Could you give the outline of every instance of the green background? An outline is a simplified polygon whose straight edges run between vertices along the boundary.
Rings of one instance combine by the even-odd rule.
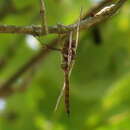
[[[51,52],[41,63],[37,65],[33,72],[29,72],[18,78],[14,86],[20,88],[25,80],[29,82],[25,91],[15,93],[5,98],[1,98],[5,103],[5,108],[0,111],[0,130],[129,130],[130,128],[130,26],[129,22],[130,18],[130,4],[129,0],[118,13],[105,22],[99,25],[101,31],[102,41],[100,45],[95,44],[90,30],[85,30],[80,33],[80,38],[75,65],[71,77],[70,99],[71,101],[71,114],[69,120],[64,110],[64,104],[62,100],[57,112],[54,113],[54,108],[58,96],[62,87],[63,81],[63,73],[60,67],[61,57],[59,53],[55,52]],[[14,46],[13,56],[9,56],[6,66],[0,69],[0,84],[3,83],[16,72],[37,53],[41,50],[33,50],[27,46],[26,35],[8,34],[0,34],[0,59],[8,57],[8,54],[10,46]],[[58,23],[67,24],[73,23],[78,17],[80,13],[80,8],[83,7],[83,12],[85,12],[95,5],[92,0],[45,0],[47,12],[47,17],[48,25],[54,25]],[[6,10],[10,8],[10,0],[0,0],[0,11],[6,9],[2,14],[6,13],[4,17],[1,15],[0,24],[19,25],[19,26],[26,25],[40,25],[39,7],[40,8],[39,0],[13,0],[15,7],[22,12],[13,12]],[[43,44],[48,43],[57,35],[50,35],[39,38]]]

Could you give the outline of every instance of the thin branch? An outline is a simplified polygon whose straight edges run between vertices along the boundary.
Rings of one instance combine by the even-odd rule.
[[[46,15],[46,10],[44,0],[40,0],[41,5],[40,8],[40,13],[41,17],[42,25],[43,30],[45,30],[45,33],[48,34],[48,29]]]
[[[65,81],[61,90],[57,100],[56,103],[54,110],[56,112],[60,103],[62,97],[65,89]]]
[[[116,13],[119,8],[121,8],[121,6],[128,0],[119,0],[116,4],[115,2],[115,6],[114,6],[109,10],[105,11],[107,12],[101,13],[101,14],[96,16],[94,15],[93,17],[89,17],[83,20],[81,20],[80,25],[80,30],[87,29],[93,26],[98,24],[99,23],[100,23],[109,18]],[[9,33],[24,34],[39,35],[39,36],[41,35],[45,35],[46,33],[45,29],[43,30],[44,29],[40,26],[21,26],[5,25],[0,25],[0,33]],[[58,26],[60,25],[52,26],[48,27],[48,29],[49,33],[62,34],[67,33],[71,31],[75,31],[77,29],[78,23],[74,23],[76,24],[67,25],[69,26],[62,25]]]
[[[110,4],[113,4],[111,3],[115,0],[104,0],[102,1],[91,9],[85,14],[83,15],[81,19],[83,20],[87,18],[88,17],[93,16],[93,14],[95,14],[99,11],[104,7]]]
[[[82,16],[82,7],[80,10],[80,14],[78,24],[76,34],[76,49],[77,49],[79,38],[79,33],[80,23]]]
[[[104,13],[97,16],[86,18],[86,19],[81,21],[79,25],[79,21],[78,23],[66,26],[63,25],[59,26],[59,25],[57,26],[49,27],[49,33],[56,33],[61,34],[69,32],[67,31],[72,31],[77,29],[78,26],[80,26],[80,29],[85,29],[95,25],[105,20],[114,14],[127,0],[118,0],[120,1],[116,3],[116,6],[115,6],[110,10]],[[45,48],[47,49],[42,50],[34,57],[27,63],[21,68],[2,85],[0,87],[0,96],[5,95],[7,94],[5,93],[12,93],[13,90],[11,86],[21,75],[30,70],[30,68],[31,68],[41,61],[41,59],[45,58],[45,56],[52,50]],[[41,33],[42,27],[40,26],[22,26],[24,27],[14,26],[0,25],[0,33],[14,33],[25,34],[40,35],[44,35],[45,33],[45,31]],[[58,43],[58,39],[56,39],[50,44],[52,47],[54,46]]]
[[[88,11],[85,11],[87,12],[83,14],[85,15],[82,15],[81,19],[84,20],[89,17],[95,16],[93,15],[97,13],[105,7],[110,5],[114,3],[114,0],[103,0],[97,4],[92,8]],[[100,31],[100,26],[97,24],[96,26],[92,27],[90,31],[92,35],[92,39],[93,38],[95,44],[99,45],[102,41],[102,37]]]
[[[20,36],[18,37],[13,41],[12,41],[10,45],[7,49],[6,52],[3,57],[0,57],[0,72],[3,71],[7,64],[8,64],[9,60],[11,60],[16,53],[16,51],[19,47],[25,37],[21,36],[23,37]],[[36,18],[36,16],[34,16],[29,23],[32,23],[32,20],[34,23],[37,19]],[[19,44],[17,44],[18,42],[19,40]]]

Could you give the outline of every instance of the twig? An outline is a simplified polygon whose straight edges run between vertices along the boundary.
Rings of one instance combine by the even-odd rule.
[[[112,7],[111,10],[108,11],[103,13],[103,15],[101,12],[101,14],[97,16],[89,17],[83,20],[81,20],[80,24],[80,28],[79,28],[80,30],[87,29],[98,24],[99,23],[100,23],[107,19],[116,13],[116,11],[128,0],[120,0],[115,4],[116,5]],[[35,28],[34,30],[34,26],[21,26],[5,25],[0,25],[0,33],[11,33],[24,34],[39,35],[37,36],[44,35],[46,34],[45,28],[43,31],[43,28],[40,26],[35,26]],[[48,31],[50,31],[47,33],[63,34],[67,33],[71,31],[75,31],[77,29],[78,23],[74,24],[72,24],[67,26],[63,25],[59,26],[59,25],[48,27]]]
[[[80,23],[82,16],[82,7],[80,10],[80,14],[78,24],[76,34],[76,49],[77,49],[79,38],[79,33]]]
[[[59,96],[57,100],[56,105],[54,110],[56,111],[59,105],[61,99],[63,95],[64,92],[65,94],[65,105],[67,114],[69,115],[70,111],[69,104],[69,79],[71,72],[72,69],[74,64],[74,60],[73,58],[76,54],[77,47],[78,43],[79,35],[80,26],[82,26],[81,23],[81,15],[82,10],[81,8],[79,20],[77,24],[76,38],[75,45],[74,44],[73,42],[72,44],[72,33],[70,33],[69,45],[69,49],[67,46],[67,45],[66,43],[63,49],[63,63],[62,67],[64,72],[64,83]],[[102,15],[106,17],[107,16],[111,16],[111,12],[113,12],[114,14],[117,8],[116,9],[112,8],[106,12],[104,12],[96,16],[96,13],[94,14],[96,17],[100,15],[102,16]],[[73,52],[73,57],[72,55],[71,48],[72,50]],[[66,54],[66,50],[68,49],[68,51]],[[71,47],[73,43],[73,48],[72,48]],[[118,9],[121,5],[119,6],[118,4]],[[109,13],[108,11],[110,11]]]
[[[104,0],[102,1],[91,9],[85,14],[83,15],[81,19],[83,20],[87,18],[87,17],[91,17],[92,16],[102,9],[104,7],[107,5],[111,4],[113,1],[114,0]]]
[[[103,0],[91,9],[85,14],[83,15],[81,19],[84,20],[89,17],[92,17],[101,10],[103,9],[101,8],[105,8],[104,7],[109,5],[113,3],[112,2],[115,0]],[[96,25],[97,26],[92,27],[90,31],[91,33],[95,44],[97,44],[97,45],[101,43],[102,39],[102,37],[100,31],[100,26]]]
[[[2,69],[3,71],[4,69],[8,63],[9,61],[10,60],[11,60],[14,55],[15,55],[16,51],[19,47],[25,37],[24,36],[20,36],[18,37],[12,42],[11,43],[9,47],[7,48],[6,52],[3,57],[0,57],[0,73]],[[29,23],[32,23],[32,21],[35,22],[36,21],[36,17],[34,16]],[[19,40],[19,44],[17,44],[18,42]]]
[[[54,110],[56,112],[60,103],[62,97],[65,89],[65,83],[64,83],[59,95],[57,100],[56,103]]]
[[[95,17],[91,17],[81,21],[79,25],[78,23],[66,26],[59,26],[61,27],[57,26],[49,27],[49,33],[56,33],[61,34],[69,32],[67,31],[72,31],[77,29],[77,26],[80,26],[79,30],[80,29],[85,29],[95,25],[105,20],[114,14],[127,0],[119,0],[113,8],[105,13],[99,15]],[[34,57],[27,63],[21,68],[2,85],[1,84],[0,91],[0,96],[4,95],[6,93],[12,93],[13,90],[11,86],[20,76],[26,72],[36,64],[40,62],[51,50],[46,48],[47,49],[42,50]],[[45,31],[41,33],[42,27],[40,26],[35,26],[35,29],[37,30],[34,30],[34,26],[22,26],[24,27],[14,26],[0,25],[0,33],[12,33],[25,34],[29,34],[36,35],[36,31],[39,36],[40,35],[44,35],[45,33]],[[58,42],[58,39],[55,39],[51,44],[51,46],[55,46]]]
[[[42,31],[45,30],[45,34],[48,34],[48,29],[46,15],[46,10],[44,0],[40,0],[41,5],[40,8],[41,22],[42,20],[41,24],[42,22]]]

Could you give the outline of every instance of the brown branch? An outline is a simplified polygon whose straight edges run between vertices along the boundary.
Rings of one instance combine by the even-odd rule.
[[[48,29],[46,15],[46,10],[44,0],[40,0],[41,3],[40,10],[41,19],[42,23],[41,21],[43,30],[45,30],[45,33],[48,34]]]
[[[87,29],[102,22],[110,17],[116,13],[116,11],[128,0],[120,0],[114,4],[116,5],[114,6],[109,10],[105,12],[100,14],[100,15],[95,16],[95,13],[93,17],[89,17],[83,20],[81,20],[80,25],[80,30],[83,29]],[[39,36],[41,35],[45,35],[46,33],[45,29],[43,30],[42,26],[21,26],[5,25],[0,25],[0,33],[11,33],[24,34],[39,35]],[[75,31],[77,29],[78,23],[74,24],[72,24],[67,26],[63,25],[59,25],[53,26],[48,27],[48,29],[49,33],[53,33],[60,34],[58,33],[62,34],[67,33],[71,31]]]
[[[85,14],[83,15],[82,20],[86,19],[86,18],[91,16],[101,10],[101,9],[107,5],[111,4],[113,1],[114,0],[104,0],[102,1],[91,9]]]
[[[88,11],[86,12],[87,13],[82,16],[82,20],[84,20],[89,17],[93,16],[105,7],[108,6],[109,6],[114,3],[114,0],[104,0],[102,1],[97,4],[92,8]],[[98,45],[100,45],[102,41],[102,37],[100,31],[100,25],[97,24],[96,26],[92,27],[90,31],[92,35],[92,39],[93,39],[95,44]]]
[[[18,37],[13,41],[11,43],[8,47],[6,51],[6,52],[3,57],[0,57],[0,72],[3,71],[7,64],[8,64],[9,60],[11,60],[16,53],[16,51],[19,47],[25,37],[21,36],[23,37],[20,36]],[[36,20],[36,17],[33,17],[29,23],[31,23],[33,22],[31,21],[36,22],[37,18]],[[19,43],[19,44],[16,43],[20,42]]]
[[[92,17],[90,17],[86,19],[81,21],[79,25],[79,21],[78,23],[67,26],[62,26],[64,25],[58,26],[49,27],[49,33],[65,33],[69,31],[76,30],[78,25],[79,27],[80,25],[80,29],[83,29],[88,28],[100,22],[101,22],[106,19],[113,15],[127,0],[118,0],[120,1],[116,3],[116,6],[115,6],[110,10],[99,15]],[[28,71],[34,66],[41,61],[41,59],[45,58],[45,56],[52,50],[45,48],[46,49],[42,50],[34,57],[27,63],[21,68],[13,75],[2,85],[1,84],[0,91],[0,96],[5,96],[14,91],[12,87],[11,86],[18,78],[26,72]],[[42,27],[38,26],[31,26],[23,27],[13,26],[1,25],[0,28],[0,33],[18,33],[25,34],[40,35],[44,35],[44,31],[42,34],[41,31]],[[54,46],[58,43],[58,39],[56,39],[49,45],[53,47]]]

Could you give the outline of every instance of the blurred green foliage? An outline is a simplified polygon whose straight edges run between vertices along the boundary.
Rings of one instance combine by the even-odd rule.
[[[76,62],[71,77],[71,90],[70,94],[71,98],[71,115],[69,120],[64,111],[64,106],[63,102],[59,105],[58,111],[54,114],[54,107],[62,85],[63,79],[63,74],[60,68],[60,57],[59,53],[53,52],[49,55],[42,64],[38,66],[37,72],[34,76],[26,91],[20,93],[16,93],[3,100],[5,101],[5,108],[0,111],[0,130],[129,130],[130,128],[130,55],[130,26],[129,22],[130,16],[130,6],[128,1],[119,13],[106,22],[99,25],[103,41],[99,46],[95,45],[89,30],[81,32],[79,48],[78,49]],[[11,76],[33,56],[40,50],[35,51],[27,46],[26,36],[7,34],[0,34],[0,57],[2,58],[7,53],[8,47],[14,44],[17,45],[15,54],[8,62],[8,63],[4,69],[0,71],[0,80],[1,84]],[[46,2],[48,25],[54,25],[58,23],[69,24],[73,23],[78,18],[81,5],[83,8],[85,13],[93,4],[92,0],[89,1],[85,0],[46,0]],[[13,0],[14,4],[19,10],[26,6],[30,6],[30,9],[26,12],[18,14],[16,13],[12,13],[0,21],[0,24],[27,25],[36,24],[40,24],[39,7],[39,0]],[[40,39],[45,43],[51,40],[55,36],[44,37]],[[27,74],[23,75],[25,76],[19,78],[15,85],[18,87],[23,80],[23,79]],[[4,4],[8,4],[8,0],[0,0],[0,9]]]

